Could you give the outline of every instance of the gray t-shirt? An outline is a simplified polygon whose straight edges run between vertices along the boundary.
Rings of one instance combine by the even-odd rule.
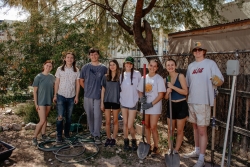
[[[101,80],[101,84],[105,89],[104,98],[104,102],[108,102],[115,103],[119,104],[120,102],[119,103],[120,97],[120,82],[118,81],[107,81],[107,79],[105,75],[104,74],[102,81]]]
[[[89,64],[84,65],[81,70],[80,74],[80,78],[83,79],[84,79],[84,97],[88,98],[99,99],[101,98],[101,81],[103,77],[107,72],[107,68],[106,66],[102,64],[95,66],[94,67],[91,63],[87,63]]]
[[[37,100],[38,106],[52,105],[53,93],[53,88],[55,80],[55,77],[51,74],[45,75],[41,73],[39,73],[35,78],[32,86],[34,87],[38,87],[37,96]]]
[[[189,64],[186,75],[186,79],[187,85],[189,88],[188,103],[195,104],[205,104],[211,106],[215,105],[214,104],[214,91],[217,87],[212,84],[211,78],[213,75],[217,75],[223,82],[224,80],[223,76],[221,73],[216,63],[212,60],[208,59],[201,60],[203,61],[197,62],[195,61],[190,64]]]

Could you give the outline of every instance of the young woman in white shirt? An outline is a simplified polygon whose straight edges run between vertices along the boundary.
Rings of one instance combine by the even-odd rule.
[[[148,70],[149,72],[146,76],[146,83],[145,87],[146,103],[142,103],[141,107],[143,111],[144,109],[145,111],[145,128],[147,143],[151,145],[151,133],[153,137],[154,145],[153,150],[150,150],[150,154],[152,152],[155,154],[159,153],[158,145],[159,141],[159,139],[157,127],[157,123],[161,114],[162,108],[162,99],[166,90],[163,78],[158,74],[157,73],[158,68],[160,63],[157,59],[151,59],[149,62],[148,66]],[[143,80],[142,78],[138,86],[139,94],[140,97],[144,96],[143,95]]]
[[[139,71],[134,70],[134,59],[130,56],[126,58],[124,63],[123,64],[123,70],[120,77],[121,90],[120,95],[120,100],[121,108],[123,119],[123,123],[124,143],[124,150],[129,150],[131,147],[129,145],[128,133],[130,132],[132,139],[131,141],[132,145],[132,150],[135,151],[137,150],[137,147],[135,135],[135,130],[133,126],[136,115],[137,108],[137,104],[139,97],[139,95],[137,89],[138,84],[141,78],[141,75]]]

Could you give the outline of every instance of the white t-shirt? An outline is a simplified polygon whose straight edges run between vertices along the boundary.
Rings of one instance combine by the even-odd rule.
[[[139,97],[137,89],[137,87],[141,78],[141,75],[139,71],[135,71],[134,69],[132,81],[133,85],[131,85],[131,72],[124,72],[124,78],[122,82],[121,81],[122,76],[120,76],[121,89],[120,96],[120,104],[125,107],[131,108],[135,107],[137,102],[138,102]]]
[[[188,67],[186,75],[187,86],[189,87],[188,103],[197,104],[207,104],[205,105],[213,106],[214,102],[214,90],[217,87],[213,85],[211,80],[210,79],[213,75],[217,75],[223,82],[225,80],[224,79],[216,63],[212,60],[208,59],[205,59],[197,63],[196,61],[191,63]]]
[[[166,92],[166,89],[164,81],[162,77],[158,74],[157,74],[152,77],[148,77],[150,76],[146,75],[146,89],[145,94],[147,98],[147,103],[149,103],[155,100],[158,95],[159,92]],[[152,107],[145,111],[145,114],[161,114],[162,108],[162,100],[161,100]],[[143,77],[140,81],[140,82],[137,89],[141,92],[143,92]]]
[[[61,69],[61,65],[59,68],[58,66],[55,76],[60,79],[58,91],[57,93],[60,95],[64,96],[66,98],[71,98],[75,96],[76,94],[76,83],[79,78],[80,74],[79,70],[77,67],[77,72],[74,72],[73,67],[73,65],[71,68],[67,68],[66,65],[63,72]]]

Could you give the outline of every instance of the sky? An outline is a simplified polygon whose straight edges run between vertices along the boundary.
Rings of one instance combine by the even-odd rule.
[[[3,7],[5,8],[0,8],[0,20],[25,20],[28,16],[28,14],[19,8],[16,8],[12,7],[12,8],[7,7]],[[226,3],[233,1],[234,0],[225,0],[225,4]],[[137,1],[135,0],[131,0],[135,3]]]
[[[25,20],[28,16],[28,14],[19,8],[15,8],[3,7],[5,8],[0,8],[0,20]]]

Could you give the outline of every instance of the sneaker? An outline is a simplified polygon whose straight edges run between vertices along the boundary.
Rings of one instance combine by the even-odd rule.
[[[48,135],[42,134],[42,137],[41,137],[43,141],[47,141],[50,140],[50,137],[46,136]]]
[[[95,144],[100,145],[101,143],[101,141],[99,137],[97,136],[94,138]]]
[[[37,146],[38,144],[37,138],[33,138],[32,140],[32,144],[33,146]]]
[[[111,147],[116,145],[116,140],[115,139],[111,139],[110,144]]]
[[[190,152],[192,153],[184,154],[183,157],[186,158],[198,158],[199,157],[199,153],[198,155],[195,151]]]
[[[110,146],[111,139],[106,139],[105,146],[106,148],[109,144]]]
[[[63,141],[62,137],[57,137],[56,140],[57,145],[58,144],[62,144],[63,142]]]
[[[192,167],[204,167],[205,165],[206,164],[202,161],[198,160],[197,163]]]

